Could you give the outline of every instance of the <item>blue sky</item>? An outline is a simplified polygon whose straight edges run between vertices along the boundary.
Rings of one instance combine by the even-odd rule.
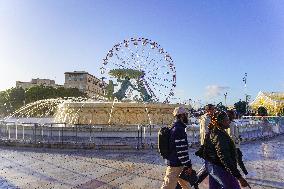
[[[228,105],[233,103],[244,97],[245,90],[242,80],[244,73],[248,72],[247,85],[247,91],[254,98],[259,91],[284,91],[284,1],[280,0],[225,1],[197,1],[179,0],[175,1],[161,0],[143,1],[131,0],[94,0],[90,1],[54,0],[45,1],[29,0],[0,0],[0,91],[15,86],[15,80],[29,81],[33,78],[44,78],[55,79],[57,83],[64,84],[64,71],[84,70],[98,76],[102,60],[113,45],[131,37],[145,37],[156,41],[171,54],[177,69],[177,97],[184,99],[191,99],[205,103],[224,101],[224,92],[228,93]]]

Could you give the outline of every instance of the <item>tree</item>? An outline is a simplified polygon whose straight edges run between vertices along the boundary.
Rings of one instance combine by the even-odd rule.
[[[216,105],[216,109],[220,110],[221,111],[227,111],[227,107],[222,104],[222,102],[221,102]]]
[[[247,102],[243,101],[240,100],[240,101],[234,104],[234,106],[236,110],[238,115],[241,116],[246,114],[247,106]]]
[[[1,91],[0,94],[0,116],[3,117],[9,114],[12,110],[11,111],[12,107],[12,106],[9,99],[9,93],[6,91]]]
[[[262,106],[258,108],[258,116],[267,116],[268,115],[267,110],[265,107]]]
[[[78,90],[80,89],[76,88],[67,88],[61,87],[57,88],[42,86],[42,85],[40,86],[35,86],[30,88],[26,90],[26,99],[28,103],[33,102],[38,100],[55,98],[74,97],[86,97],[86,94]]]
[[[11,88],[9,92],[9,95],[10,99],[9,99],[13,108],[13,110],[15,110],[19,108],[24,105],[25,101],[25,92],[23,88]]]
[[[48,87],[41,85],[39,86],[35,86],[25,90],[22,88],[13,88],[5,90],[0,92],[0,117],[4,117],[12,113],[26,104],[34,102],[39,100],[55,98],[74,97],[86,97],[87,95],[76,88],[68,88],[60,87],[58,88]]]
[[[0,94],[0,114],[1,116],[5,116],[11,113],[24,105],[25,97],[25,91],[21,88],[12,88],[5,91],[1,91]]]
[[[45,99],[56,98],[56,89],[52,87],[48,87],[40,85],[41,86],[35,86],[30,88],[26,90],[26,102],[29,103],[39,100]]]
[[[87,97],[87,95],[79,90],[78,88],[68,88],[60,87],[56,89],[55,94],[56,92],[56,97],[62,97],[60,98],[67,97]]]

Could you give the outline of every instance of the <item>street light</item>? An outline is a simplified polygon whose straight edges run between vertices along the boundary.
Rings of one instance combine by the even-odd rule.
[[[245,85],[245,89],[246,88],[247,80],[247,74],[246,72],[244,78],[243,76],[243,81]]]
[[[246,94],[245,96],[246,106],[246,113],[248,113],[249,105],[248,107],[249,100],[250,102],[251,95]]]
[[[228,92],[224,93],[225,105],[227,108],[227,97],[228,93],[226,93]]]
[[[246,109],[246,115],[248,111],[248,104],[249,96],[251,96],[247,94],[247,78],[248,74],[246,72],[243,78],[244,85],[245,91],[245,95]]]

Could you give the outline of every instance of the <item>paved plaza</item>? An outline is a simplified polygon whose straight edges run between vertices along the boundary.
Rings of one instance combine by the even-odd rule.
[[[103,151],[91,150],[77,150],[30,148],[8,147],[0,147],[0,188],[21,188],[26,189],[38,188],[42,189],[49,188],[71,189],[69,188],[96,189],[108,189],[112,188],[133,189],[158,189],[162,183],[165,167],[164,161],[160,157],[156,150],[144,150],[139,151],[133,150],[113,151],[107,150]],[[248,180],[251,184],[252,188],[258,189],[263,188],[284,188],[284,136],[279,136],[273,139],[252,142],[242,145],[242,149],[244,153],[245,163],[249,171]],[[195,150],[191,149],[190,151],[195,170],[202,166],[202,160],[193,155]],[[208,188],[208,180],[205,180],[199,188]]]

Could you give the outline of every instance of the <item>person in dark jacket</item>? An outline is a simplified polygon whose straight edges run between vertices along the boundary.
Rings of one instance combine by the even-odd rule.
[[[184,107],[176,107],[173,113],[174,117],[175,115],[176,120],[171,129],[170,142],[170,154],[166,161],[167,163],[166,175],[165,175],[163,184],[161,188],[162,189],[175,189],[175,188],[178,182],[182,188],[185,189],[190,189],[189,184],[188,182],[178,177],[183,170],[185,168],[188,174],[191,175],[192,171],[192,167],[188,152],[188,144],[186,130],[186,125],[188,122],[188,114]]]
[[[218,188],[226,189],[240,189],[239,182],[243,188],[244,187],[250,186],[245,179],[241,175],[237,167],[237,158],[236,149],[234,143],[230,137],[225,130],[225,129],[229,128],[230,122],[226,112],[221,112],[217,117],[217,123],[210,131],[208,136],[205,140],[205,150],[204,157],[206,161],[206,168],[209,174],[209,189],[220,189]]]

